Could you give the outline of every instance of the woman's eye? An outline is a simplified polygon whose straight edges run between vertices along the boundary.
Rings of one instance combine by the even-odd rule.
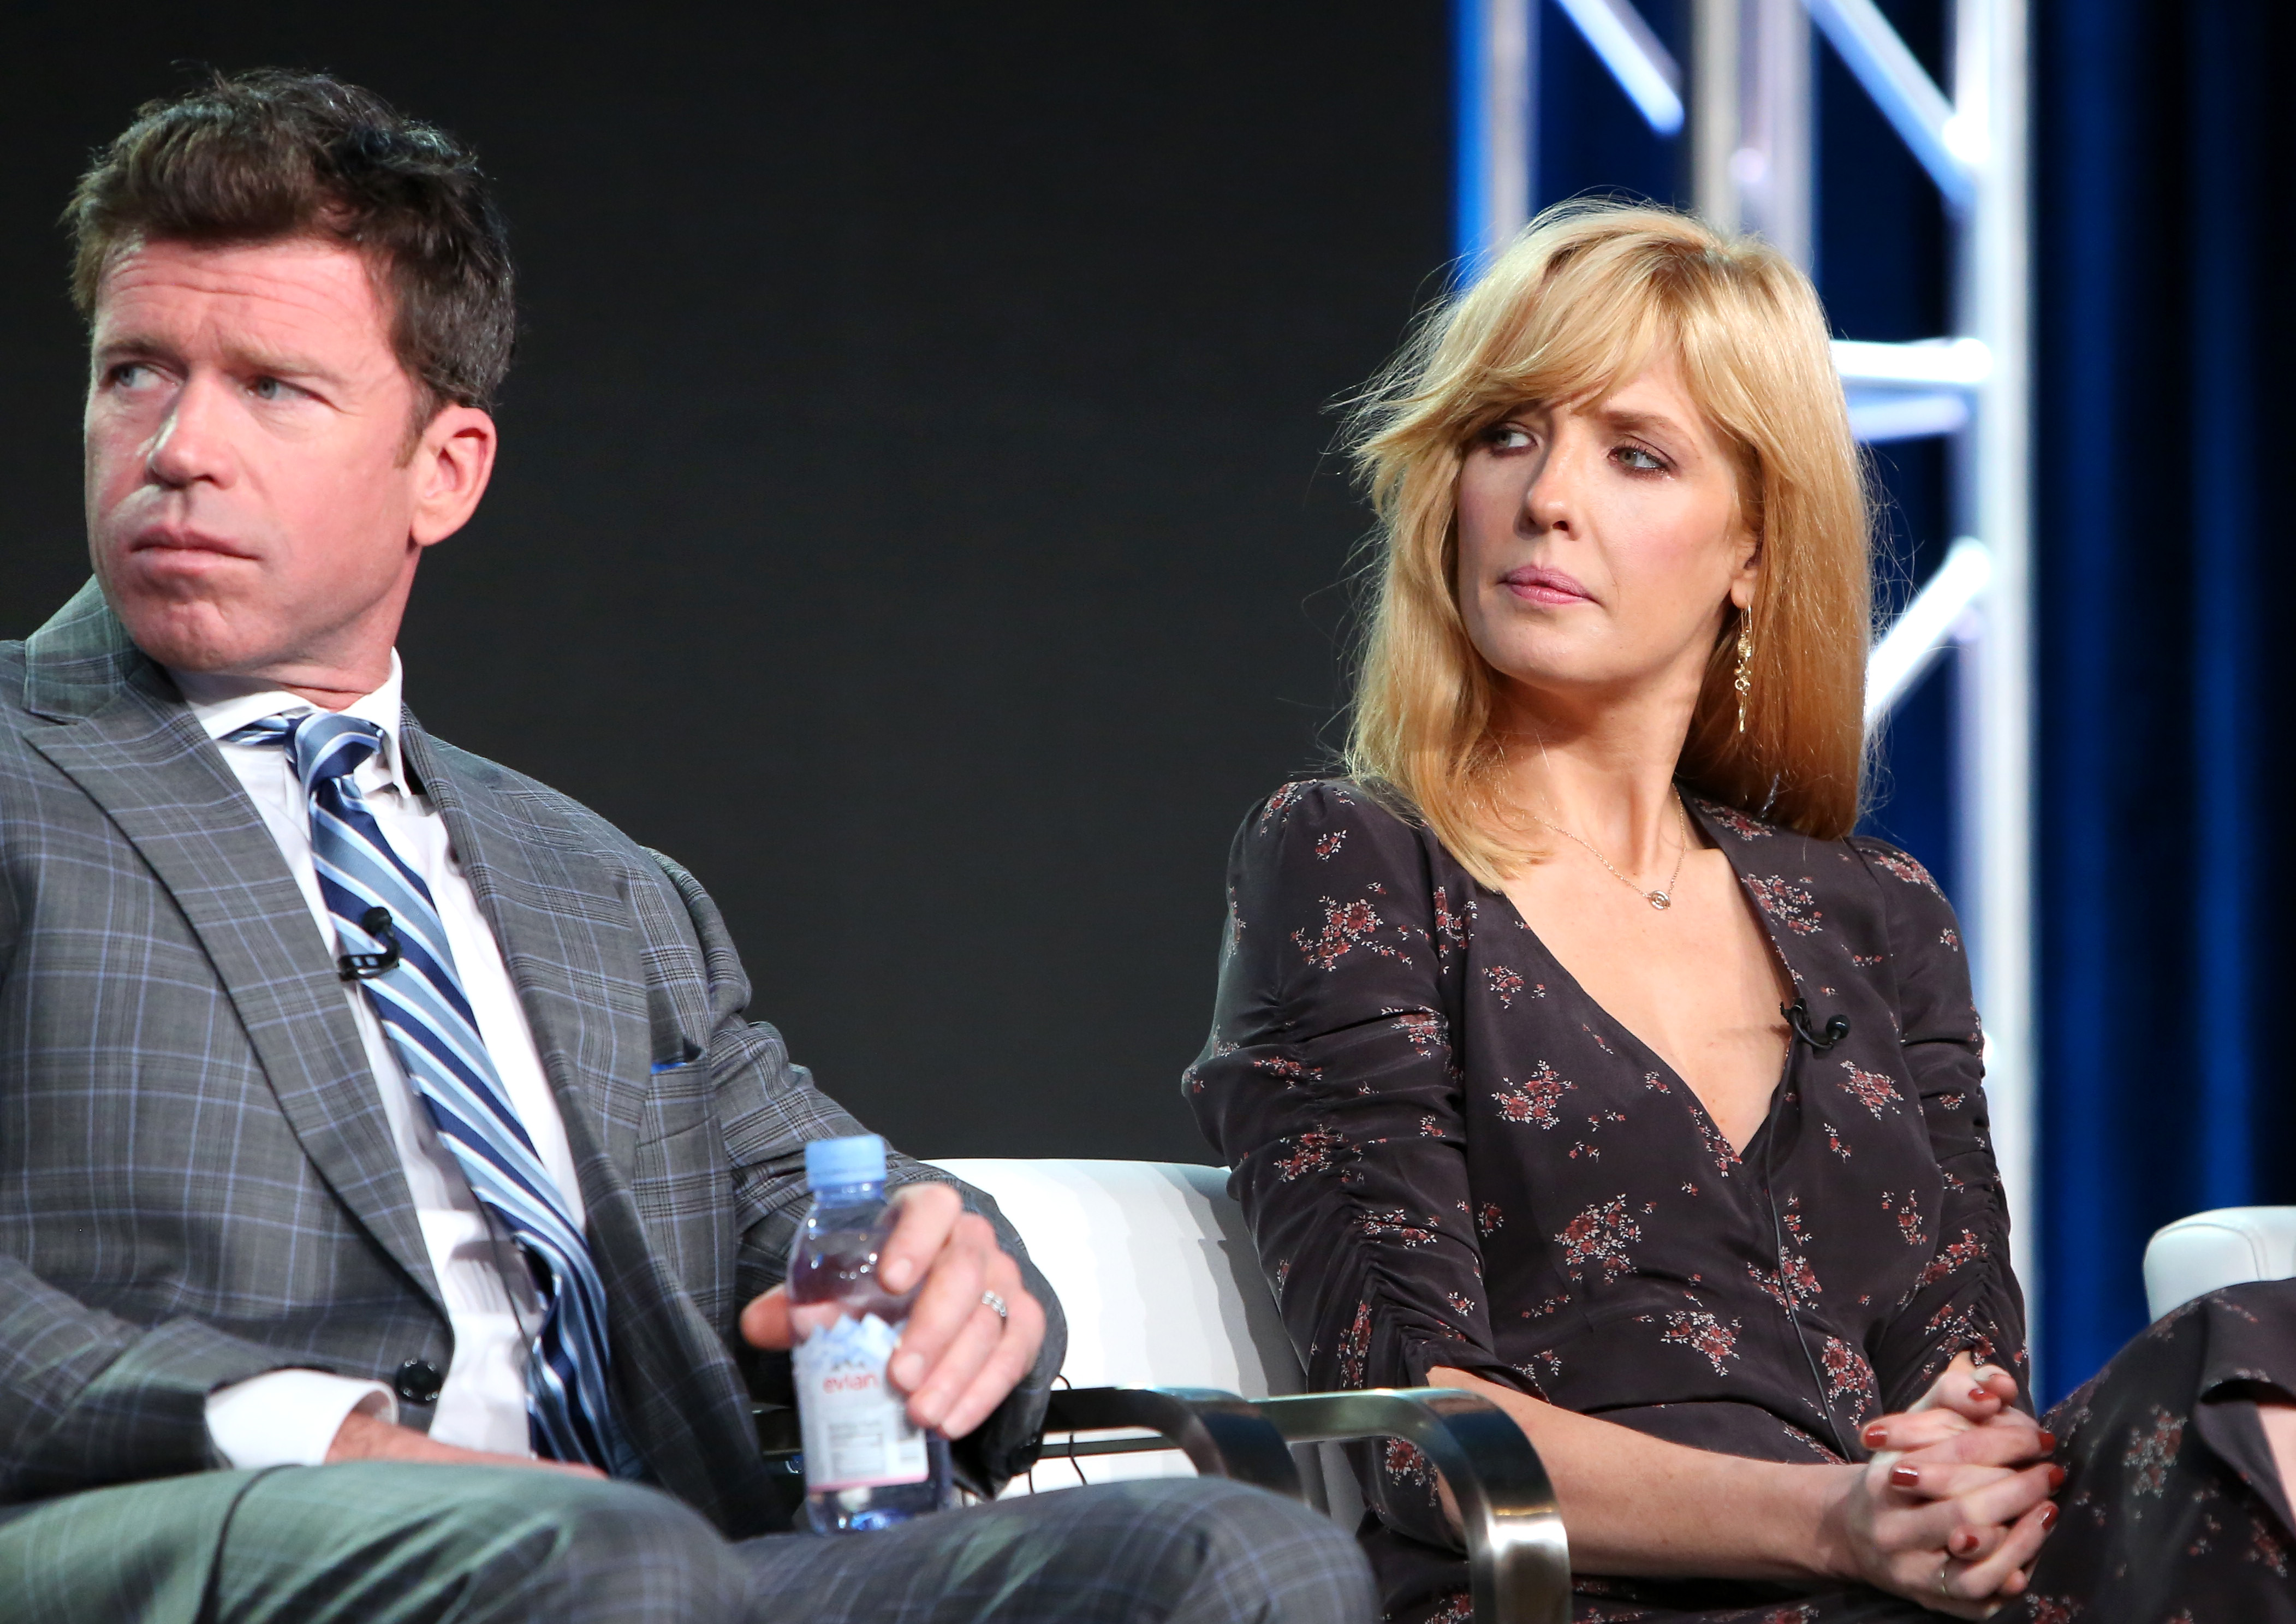
[[[1532,443],[1531,437],[1528,431],[1512,423],[1502,423],[1487,430],[1484,438],[1486,445],[1496,450],[1518,450],[1526,448]]]
[[[1666,471],[1668,465],[1652,452],[1638,447],[1630,446],[1620,447],[1614,455],[1627,466],[1637,472],[1657,472]]]

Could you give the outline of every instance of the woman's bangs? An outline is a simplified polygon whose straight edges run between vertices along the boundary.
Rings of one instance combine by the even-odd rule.
[[[1638,375],[1665,343],[1660,299],[1645,280],[1636,278],[1628,287],[1589,285],[1587,278],[1568,275],[1575,265],[1530,293],[1531,308],[1515,323],[1502,352],[1486,358],[1466,419],[1469,429],[1514,406],[1603,398]]]

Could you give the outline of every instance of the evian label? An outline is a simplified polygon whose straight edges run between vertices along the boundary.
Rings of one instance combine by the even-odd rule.
[[[815,1493],[918,1482],[929,1476],[926,1436],[906,1415],[906,1402],[886,1382],[886,1365],[899,1339],[898,1332],[873,1313],[858,1319],[842,1316],[795,1347],[793,1359],[808,1489]]]

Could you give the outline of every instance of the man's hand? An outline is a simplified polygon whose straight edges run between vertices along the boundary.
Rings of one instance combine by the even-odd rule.
[[[589,1465],[467,1449],[434,1441],[424,1433],[356,1411],[343,1421],[325,1457],[327,1464],[353,1460],[393,1460],[448,1464],[536,1467],[593,1478],[603,1478],[604,1474]]]
[[[896,1296],[917,1287],[914,1307],[889,1366],[890,1380],[910,1395],[907,1408],[912,1421],[958,1439],[980,1425],[1032,1368],[1046,1329],[1043,1308],[1025,1289],[1018,1264],[999,1247],[993,1226],[985,1218],[964,1211],[955,1190],[942,1183],[906,1185],[890,1198],[896,1223],[879,1259],[878,1274],[885,1290]],[[794,1341],[786,1286],[777,1286],[748,1304],[740,1320],[742,1336],[755,1347],[786,1350]],[[1007,1306],[1008,1317],[1000,1318],[983,1299],[992,1292]]]
[[[2057,1515],[2049,1497],[2063,1480],[2062,1470],[2046,1462],[2055,1439],[2013,1406],[2014,1380],[1998,1367],[1980,1368],[1963,1354],[1911,1409],[1869,1423],[1864,1439],[1876,1453],[1826,1519],[1853,1576],[1956,1617],[1983,1618],[2024,1590],[2030,1562]]]

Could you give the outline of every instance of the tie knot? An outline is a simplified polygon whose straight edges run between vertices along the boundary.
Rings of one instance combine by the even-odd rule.
[[[322,783],[347,777],[381,750],[382,731],[372,722],[336,713],[313,710],[293,718],[283,714],[263,718],[233,731],[227,737],[233,742],[283,747],[307,794],[315,793]]]

